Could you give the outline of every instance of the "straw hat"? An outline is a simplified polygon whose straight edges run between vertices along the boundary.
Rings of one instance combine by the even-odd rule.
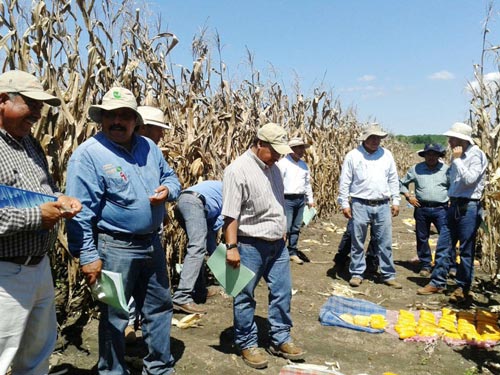
[[[143,125],[142,115],[137,111],[137,102],[134,96],[131,91],[122,87],[113,87],[105,94],[102,100],[102,104],[98,105],[91,105],[88,112],[89,116],[93,121],[97,123],[101,123],[102,119],[102,110],[111,111],[122,108],[128,108],[134,111],[137,115],[137,125]]]
[[[291,148],[299,146],[303,146],[306,148],[312,147],[311,146],[311,145],[306,143],[306,142],[303,138],[297,137],[292,137],[288,144]]]
[[[383,138],[387,137],[388,133],[384,132],[381,127],[376,123],[374,123],[369,125],[369,126],[365,128],[359,138],[360,141],[366,141],[370,136],[374,135]]]

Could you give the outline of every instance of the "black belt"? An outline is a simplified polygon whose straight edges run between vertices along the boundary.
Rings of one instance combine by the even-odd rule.
[[[139,241],[150,240],[159,232],[154,232],[143,234],[126,233],[122,232],[107,232],[101,231],[103,232],[99,232],[110,236],[118,240],[125,241],[132,241],[137,240]]]
[[[37,265],[44,259],[45,255],[41,255],[43,256],[22,256],[8,257],[4,257],[0,258],[0,261],[4,261],[14,263],[20,265]]]
[[[475,202],[479,202],[480,200],[481,199],[477,199],[462,197],[450,197],[450,201],[453,203],[462,203]]]
[[[285,198],[288,199],[297,199],[302,198],[306,195],[304,194],[284,194]]]
[[[357,200],[361,203],[371,206],[376,206],[385,204],[389,202],[389,199],[373,200],[368,200],[354,197],[353,199]]]
[[[275,240],[268,240],[256,237],[244,236],[238,236],[238,242],[247,243],[253,243],[258,241],[260,242],[264,242],[269,244],[273,244],[279,241],[283,241],[283,238],[282,238]]]
[[[194,191],[189,190],[185,190],[180,193],[181,194],[187,194],[192,195],[201,200],[204,206],[206,203],[206,201],[204,196]]]
[[[430,201],[419,201],[420,205],[420,207],[436,208],[437,207],[444,207],[448,206],[448,202],[443,202],[445,203],[440,202]]]

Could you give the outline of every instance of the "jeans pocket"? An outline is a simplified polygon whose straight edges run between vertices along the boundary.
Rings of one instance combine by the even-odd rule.
[[[0,277],[8,278],[9,277],[18,275],[21,272],[22,266],[11,262],[0,261]]]

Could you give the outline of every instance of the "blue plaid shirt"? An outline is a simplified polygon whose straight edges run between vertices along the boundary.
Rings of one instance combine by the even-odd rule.
[[[50,195],[60,195],[50,175],[46,158],[40,143],[31,135],[24,137],[19,141],[10,136],[4,129],[0,129],[0,157],[2,161],[0,165],[0,184]],[[19,256],[41,256],[51,249],[57,235],[58,226],[56,226],[50,230],[42,230],[42,215],[39,207],[28,208],[2,207],[0,211],[0,258]]]

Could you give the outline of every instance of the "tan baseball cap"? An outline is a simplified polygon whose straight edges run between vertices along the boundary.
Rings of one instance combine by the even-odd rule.
[[[0,75],[0,93],[18,93],[31,99],[44,102],[52,106],[59,106],[62,101],[58,98],[45,92],[39,80],[33,74],[18,70],[11,70]]]
[[[137,115],[137,125],[143,125],[143,120],[141,114],[137,110],[137,103],[136,99],[130,90],[122,87],[112,87],[104,96],[100,105],[91,105],[88,112],[89,116],[93,121],[97,123],[101,123],[102,119],[102,110],[111,111],[122,108],[128,108],[133,110]]]
[[[160,127],[165,129],[169,129],[172,127],[168,124],[164,122],[164,114],[162,110],[158,108],[150,106],[140,106],[136,108],[142,117],[144,125],[151,125]]]
[[[288,144],[287,134],[286,130],[277,124],[273,123],[267,123],[260,128],[257,132],[257,138],[263,141],[270,143],[273,149],[280,154],[285,155],[293,153],[293,151]]]

